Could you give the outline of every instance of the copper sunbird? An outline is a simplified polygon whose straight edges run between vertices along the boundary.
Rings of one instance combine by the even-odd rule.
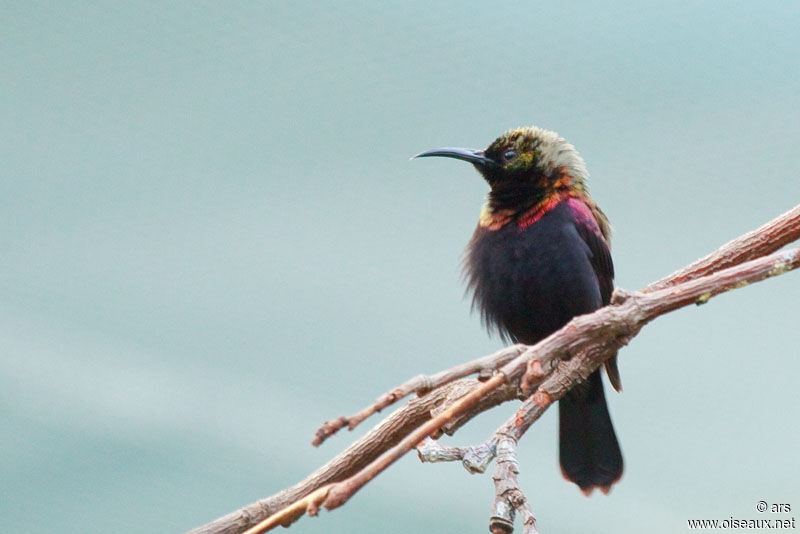
[[[479,310],[486,326],[508,340],[532,345],[562,327],[573,317],[591,312],[609,303],[613,289],[614,272],[609,247],[610,227],[606,217],[589,195],[586,183],[588,176],[584,162],[574,147],[554,132],[536,127],[510,129],[484,149],[442,148],[419,153],[416,157],[449,157],[472,163],[490,186],[487,203],[483,207],[477,227],[466,251],[464,268],[474,307]],[[607,407],[600,373],[597,369],[587,380],[571,390],[559,401],[559,455],[562,474],[588,495],[596,487],[606,494],[623,473],[623,459]],[[615,357],[606,364],[613,386],[619,389],[619,380]]]

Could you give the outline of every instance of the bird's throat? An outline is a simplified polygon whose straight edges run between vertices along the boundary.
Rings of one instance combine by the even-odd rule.
[[[526,228],[539,220],[562,201],[568,198],[580,196],[577,192],[569,190],[557,191],[532,205],[522,208],[515,209],[511,208],[493,208],[491,202],[484,205],[481,211],[479,222],[479,226],[491,231],[499,230],[510,223],[514,223],[521,229]]]

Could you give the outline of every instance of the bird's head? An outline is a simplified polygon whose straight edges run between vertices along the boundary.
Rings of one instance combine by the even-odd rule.
[[[477,150],[461,148],[441,148],[420,153],[416,157],[449,157],[472,163],[490,185],[489,207],[492,211],[507,210],[519,213],[546,200],[555,194],[567,192],[586,193],[585,181],[588,176],[584,162],[573,146],[560,137],[555,132],[532,126],[513,129],[501,135],[484,150]]]

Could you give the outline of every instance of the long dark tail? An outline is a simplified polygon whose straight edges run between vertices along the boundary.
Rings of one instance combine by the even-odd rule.
[[[589,495],[596,486],[607,494],[612,485],[621,478],[623,467],[623,459],[606,404],[601,376],[599,370],[591,374],[587,382],[571,390],[559,402],[559,418],[560,464],[564,477],[578,485],[584,494]]]

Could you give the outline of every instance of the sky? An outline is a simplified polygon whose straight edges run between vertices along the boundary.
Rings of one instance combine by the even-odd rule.
[[[616,285],[633,290],[648,284],[793,207],[800,200],[800,6],[795,2],[613,2],[466,4],[462,2],[135,2],[32,2],[3,2],[0,42],[0,492],[0,530],[10,532],[182,532],[294,484],[370,428],[340,434],[315,450],[310,439],[321,421],[358,410],[384,391],[417,374],[434,372],[494,351],[503,344],[485,333],[464,296],[459,264],[488,188],[473,169],[449,159],[408,161],[417,152],[441,146],[484,147],[507,128],[532,124],[557,131],[577,147],[589,168],[592,195],[612,221]],[[626,463],[625,476],[609,496],[584,497],[558,473],[555,411],[548,412],[520,442],[521,482],[543,532],[666,533],[687,530],[687,519],[788,519],[793,513],[758,513],[757,501],[800,506],[797,315],[800,277],[792,272],[659,318],[619,354],[624,394],[606,391]],[[468,475],[459,465],[422,465],[412,453],[364,488],[344,508],[296,523],[291,532],[485,532],[494,489],[489,475]],[[510,403],[480,416],[446,442],[461,445],[480,443],[516,409]]]

